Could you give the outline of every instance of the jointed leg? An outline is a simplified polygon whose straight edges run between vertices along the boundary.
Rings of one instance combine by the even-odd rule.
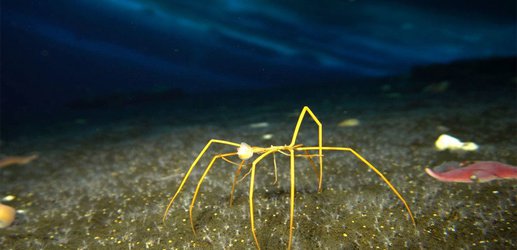
[[[233,165],[238,166],[241,164],[233,161],[232,161],[225,157],[221,157],[221,159]]]
[[[253,199],[254,187],[255,175],[255,171],[257,163],[261,161],[263,158],[272,153],[276,152],[276,150],[271,150],[264,153],[255,159],[252,164],[251,171],[250,183],[249,200],[250,216],[251,228],[257,249],[261,250],[260,249],[260,247],[257,236],[256,237],[254,218]]]
[[[235,171],[234,178],[232,185],[232,187],[230,197],[230,206],[232,206],[233,202],[233,196],[235,188],[235,186],[238,180],[238,178],[241,172],[243,166],[245,162],[245,160],[241,160],[243,161],[238,165],[238,169]]]
[[[207,151],[211,144],[215,143],[228,145],[236,147],[240,147],[240,144],[228,141],[213,139],[211,139],[205,146],[194,161],[185,175],[176,192],[172,198],[171,198],[169,203],[167,206],[162,218],[162,222],[165,223],[165,221],[167,214],[175,199],[182,189],[184,185],[191,173],[194,167],[206,151]]]
[[[245,177],[249,174],[249,172],[240,179],[238,179],[239,176],[245,163],[245,160],[242,160],[241,163],[237,163],[228,159],[225,157],[221,157],[223,160],[238,167],[234,174],[234,179],[232,185],[230,196],[230,206],[232,206],[233,202],[233,196],[235,188],[235,185],[239,182]]]
[[[189,215],[190,219],[191,227],[194,233],[195,235],[196,233],[195,229],[194,227],[192,213],[195,201],[202,183],[208,172],[210,170],[214,163],[218,158],[222,158],[228,156],[237,155],[236,151],[231,153],[220,154],[215,156],[214,156],[202,175],[199,180],[192,199],[189,209]]]
[[[310,109],[310,108],[306,106],[305,105],[300,114],[296,125],[295,128],[290,146],[292,147],[295,145],[301,124],[305,115],[305,113],[308,113],[317,125],[318,127],[318,142],[319,158],[320,168],[318,188],[318,192],[322,192],[322,185],[323,167],[322,140],[322,124]]]
[[[276,159],[276,155],[277,154],[273,153],[273,157],[274,169],[274,180],[273,185],[275,185],[276,184],[278,179],[277,174],[277,168]]]
[[[413,224],[416,225],[415,220],[411,211],[406,201],[402,196],[386,177],[376,168],[374,166],[358,153],[354,150],[350,148],[340,147],[299,147],[301,148],[297,148],[297,150],[325,150],[346,151],[350,152],[353,154],[360,160],[376,173],[389,187],[397,197],[401,200],[405,207],[408,212]]]
[[[320,156],[318,155],[313,155],[309,154],[308,150],[305,150],[305,154],[303,155],[294,155],[297,157],[302,157],[306,158],[309,162],[319,182],[319,173],[317,169],[316,165],[312,157],[316,156]]]
[[[294,151],[291,149],[289,149],[291,155],[290,158],[290,179],[291,183],[290,198],[290,215],[289,234],[288,249],[291,249],[293,235],[294,215],[295,192],[295,176],[294,155]]]
[[[314,171],[319,182],[319,173],[317,169],[316,165],[312,159],[312,157],[321,156],[317,154],[309,154],[307,150],[306,149],[306,154],[302,154],[296,155],[295,153],[295,157],[303,157],[309,160],[310,164]],[[277,179],[277,172],[276,161],[274,157],[275,176],[275,182],[272,184],[275,184]],[[282,150],[278,150],[278,152],[282,154],[290,157],[292,155],[289,153],[285,152]],[[275,154],[272,155],[275,157]],[[296,146],[300,146],[302,145],[298,145]]]
[[[238,168],[235,173],[234,181],[232,185],[232,190],[234,190],[234,185],[235,185],[240,182],[251,173],[251,167],[250,170],[248,172],[239,179],[237,179],[237,178],[245,165],[245,161],[244,159],[241,163],[237,163],[228,159],[225,157],[221,157],[221,159],[222,159],[229,163],[237,166]],[[231,201],[230,204],[231,206]]]
[[[251,171],[252,173],[252,168],[250,168],[250,170],[240,178],[237,182],[238,183],[242,181],[249,175],[250,175]]]

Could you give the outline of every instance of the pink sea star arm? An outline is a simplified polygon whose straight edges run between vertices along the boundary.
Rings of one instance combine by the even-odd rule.
[[[501,179],[517,179],[517,167],[509,165],[494,161],[477,161],[463,167],[459,167],[451,169],[447,169],[446,171],[436,171],[440,169],[438,166],[435,170],[427,168],[425,170],[429,175],[436,179],[440,181],[447,182],[461,182],[465,183],[478,182],[487,182],[492,180]]]

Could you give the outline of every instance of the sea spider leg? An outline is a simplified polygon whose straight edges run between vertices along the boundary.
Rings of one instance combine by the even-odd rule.
[[[305,150],[305,154],[295,154],[295,157],[302,157],[308,160],[316,176],[317,180],[318,182],[319,180],[319,173],[312,157],[321,156],[317,154],[309,154],[307,150]],[[277,151],[287,156],[290,156],[290,154],[286,153],[281,150]],[[300,144],[298,145],[296,145],[295,148],[303,145]]]
[[[312,155],[306,150],[305,149],[305,154],[295,155],[297,157],[302,157],[308,160],[315,174],[317,179],[319,180],[319,173],[312,157],[318,156],[320,155]]]
[[[317,170],[317,168],[315,164],[313,158],[312,160],[313,155],[310,155],[306,149],[305,151],[306,155],[302,155],[302,157],[305,157],[310,163],[310,164],[314,171],[318,179],[319,179],[319,174]]]
[[[243,165],[244,167],[245,160],[242,160],[241,163],[237,163],[230,160],[225,157],[221,157],[223,160],[231,164],[238,166],[238,167],[234,174],[234,179],[232,185],[230,196],[230,206],[232,206],[233,202],[233,196],[235,188],[236,183],[240,181],[238,178],[242,170]]]
[[[322,125],[320,121],[319,120],[310,109],[309,107],[305,106],[304,106],[299,116],[293,135],[291,143],[289,146],[292,148],[295,146],[296,141],[301,124],[306,113],[308,113],[317,125],[318,126],[318,130],[319,162],[320,167],[319,171],[318,192],[322,192],[322,187],[323,165],[323,155],[321,147],[323,146],[322,141]]]
[[[401,200],[409,214],[410,217],[413,224],[416,225],[415,220],[412,213],[410,208],[406,201],[402,196],[386,177],[376,168],[374,166],[358,153],[354,150],[350,148],[342,147],[299,147],[301,148],[297,148],[297,150],[324,150],[345,151],[350,152],[376,173],[389,187],[397,197]]]
[[[277,154],[273,153],[273,157],[274,169],[274,180],[273,185],[275,185],[276,184],[278,179],[277,178],[277,168],[276,159],[276,155]]]
[[[250,170],[240,178],[237,182],[238,183],[239,183],[245,179],[249,174],[250,176],[250,174],[252,170],[252,168],[250,168]]]
[[[259,249],[260,250],[260,246],[256,235],[255,228],[254,217],[253,200],[254,186],[255,176],[255,172],[256,164],[262,160],[262,159],[268,155],[277,151],[279,151],[275,149],[268,149],[268,150],[263,153],[263,154],[259,156],[253,161],[251,169],[250,185],[249,198],[249,203],[250,215],[251,227],[252,233],[258,250]]]
[[[238,169],[235,171],[234,178],[232,185],[232,187],[230,197],[230,206],[232,206],[233,202],[233,201],[235,186],[238,180],[238,178],[241,172],[243,166],[245,162],[245,160],[241,160],[243,161],[238,165]]]
[[[237,163],[233,161],[232,161],[225,157],[222,157],[221,159],[227,162],[236,166],[239,166],[240,164],[241,163]]]
[[[237,155],[237,152],[233,152],[231,153],[219,154],[213,157],[211,161],[203,173],[199,180],[192,199],[189,209],[189,214],[191,226],[195,236],[196,232],[194,226],[192,212],[193,212],[194,204],[200,189],[201,185],[207,174],[217,159],[227,157],[225,156],[230,156]]]
[[[295,159],[294,151],[293,149],[289,149],[290,153],[290,179],[291,183],[290,198],[290,216],[289,235],[288,248],[286,249],[291,249],[293,234],[294,216],[294,212],[295,192],[295,174],[294,157]]]
[[[316,175],[317,180],[319,181],[319,173],[317,169],[316,165],[312,159],[312,157],[315,157],[320,155],[314,154],[309,154],[307,150],[306,153],[306,154],[295,155],[295,157],[303,157],[307,159],[310,163],[312,168]],[[285,152],[282,150],[278,150],[279,153],[284,154],[282,155],[290,156],[290,154]],[[275,165],[275,181],[273,184],[277,183],[276,182],[277,177],[276,174],[276,161],[274,161]],[[300,143],[299,145],[295,145],[295,147],[303,146]],[[273,157],[275,157],[275,154],[273,154]]]
[[[191,173],[194,167],[198,162],[200,159],[212,144],[215,143],[233,146],[239,148],[240,144],[228,141],[223,140],[211,139],[205,146],[194,161],[185,175],[176,192],[172,198],[171,198],[169,203],[167,206],[162,218],[162,222],[165,223],[165,221],[167,214],[175,199],[182,189],[184,185]]]
[[[230,206],[232,206],[233,202],[233,195],[235,188],[236,183],[238,182],[238,178],[241,172],[243,165],[244,167],[245,160],[242,160],[241,163],[237,163],[226,158],[227,157],[222,157],[223,160],[238,167],[234,174],[234,179],[232,185],[230,196]]]

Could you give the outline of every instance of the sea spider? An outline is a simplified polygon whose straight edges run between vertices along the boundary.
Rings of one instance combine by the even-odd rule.
[[[235,185],[239,180],[238,178],[245,163],[249,159],[255,154],[260,155],[252,161],[250,172],[241,177],[241,180],[250,175],[249,197],[250,221],[252,233],[257,249],[261,248],[256,233],[254,217],[253,200],[256,165],[267,156],[277,152],[286,155],[290,157],[290,211],[289,234],[288,249],[291,249],[293,234],[294,217],[295,175],[294,161],[295,157],[305,157],[310,161],[318,175],[318,192],[322,191],[323,161],[323,150],[343,151],[350,152],[377,174],[389,187],[404,205],[414,225],[415,223],[413,215],[406,201],[386,177],[369,162],[352,148],[344,147],[331,147],[323,146],[322,141],[322,124],[309,108],[305,105],[300,114],[293,135],[290,145],[263,147],[252,147],[244,143],[238,144],[238,143],[222,140],[212,139],[206,144],[192,164],[182,180],[175,194],[170,200],[163,215],[163,222],[165,222],[166,216],[174,201],[180,192],[197,163],[213,143],[220,144],[236,147],[237,151],[215,155],[212,159],[199,180],[192,199],[189,209],[189,215],[191,227],[195,235],[196,233],[192,217],[192,212],[196,198],[199,192],[201,185],[207,174],[217,159],[221,159],[225,161],[238,166],[235,174],[230,197],[230,206],[232,203]],[[304,117],[307,112],[318,127],[318,146],[305,146],[295,143]],[[231,156],[237,156],[242,160],[239,164],[228,159]],[[319,174],[314,163],[312,157],[319,157]],[[308,154],[308,151],[318,151],[318,153],[313,155]],[[276,161],[274,161],[275,169],[275,183],[276,181]],[[294,154],[301,151],[306,154]]]

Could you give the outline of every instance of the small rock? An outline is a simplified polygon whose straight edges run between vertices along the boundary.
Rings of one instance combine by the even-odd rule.
[[[269,123],[265,122],[261,122],[257,123],[253,123],[248,126],[251,128],[264,128],[269,126]]]
[[[9,195],[5,196],[2,200],[3,201],[13,201],[16,197],[13,195]]]
[[[337,125],[340,127],[352,127],[357,126],[361,123],[360,122],[358,119],[352,118],[350,119],[346,119],[342,121]]]
[[[435,142],[435,146],[437,150],[441,151],[446,150],[457,150],[470,151],[474,151],[478,149],[479,147],[478,145],[472,142],[463,142],[456,138],[446,134],[441,134]]]
[[[272,134],[264,134],[262,137],[262,139],[266,140],[270,140],[273,136]]]

